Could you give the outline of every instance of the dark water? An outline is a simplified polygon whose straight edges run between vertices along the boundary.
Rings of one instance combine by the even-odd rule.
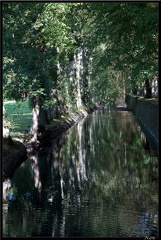
[[[40,151],[36,153],[18,169],[10,182],[5,181],[3,197],[4,199],[3,208],[3,237],[115,237],[158,237],[158,160],[155,156],[151,156],[145,148],[145,137],[131,112],[109,112],[106,110],[98,110],[71,128],[61,137],[56,140],[48,151],[44,152]],[[11,192],[16,196],[16,201],[9,201],[7,197]],[[6,191],[7,186],[11,185]],[[28,196],[25,194],[29,192]]]

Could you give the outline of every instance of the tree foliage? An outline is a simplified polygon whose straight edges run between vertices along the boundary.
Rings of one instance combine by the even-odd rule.
[[[158,3],[109,3],[111,4],[103,3],[96,4],[91,4],[95,16],[94,21],[97,22],[97,27],[93,33],[93,39],[101,39],[101,43],[105,44],[104,50],[98,60],[97,66],[105,69],[109,66],[114,68],[114,72],[118,70],[124,72],[128,72],[130,77],[130,83],[128,80],[127,85],[134,85],[138,83],[138,81],[144,81],[148,77],[153,77],[157,75],[158,69]],[[96,51],[95,58],[97,58],[98,51]],[[97,68],[94,69],[97,71]]]
[[[150,79],[158,75],[158,3],[146,2],[133,3],[119,2],[97,2],[67,3],[30,2],[26,3],[10,2],[4,2],[2,14],[3,20],[3,85],[4,97],[20,100],[23,96],[31,98],[32,107],[34,107],[34,99],[38,96],[41,109],[51,110],[55,109],[57,117],[69,110],[75,111],[78,108],[103,101],[114,101],[122,96],[125,92],[131,91],[137,85],[145,82],[146,78]]]

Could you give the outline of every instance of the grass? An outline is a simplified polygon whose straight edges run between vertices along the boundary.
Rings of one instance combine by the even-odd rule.
[[[7,120],[9,121],[9,125],[10,133],[11,137],[15,140],[20,140],[20,138],[23,142],[23,138],[26,138],[29,132],[32,118],[32,109],[30,108],[29,107],[28,101],[25,101],[17,102],[13,100],[14,101],[4,101],[4,105],[6,112]],[[70,118],[76,114],[76,113],[80,113],[80,111],[78,111],[74,113],[72,112],[63,116],[62,115],[60,119],[53,119],[53,121],[49,124],[47,126],[48,129],[50,129],[60,124],[69,118]]]
[[[27,134],[29,131],[31,123],[32,115],[32,111],[29,107],[28,105],[28,101],[19,102],[13,101],[7,101],[3,103],[6,111],[7,119],[10,123],[10,128],[11,136],[13,132],[14,133]]]
[[[69,113],[64,116],[62,116],[58,119],[54,118],[52,122],[47,125],[48,130],[49,129],[53,129],[52,128],[57,126],[67,120],[75,115],[74,113]]]
[[[152,98],[148,99],[145,100],[153,102],[158,102],[158,98]]]
[[[157,96],[155,99],[155,97],[153,98],[149,98],[139,97],[139,99],[142,99],[147,102],[150,102],[154,105],[158,105],[159,104]]]
[[[7,119],[10,123],[10,130],[11,138],[12,136],[15,140],[25,134],[28,134],[30,128],[32,116],[32,111],[29,107],[28,105],[28,101],[19,102],[13,101],[6,101],[5,100],[4,105],[6,111]],[[67,118],[72,116],[72,114],[68,114],[70,115],[64,116],[63,115],[61,119],[53,119],[53,121],[46,127],[49,129],[50,129],[58,125],[67,119]]]

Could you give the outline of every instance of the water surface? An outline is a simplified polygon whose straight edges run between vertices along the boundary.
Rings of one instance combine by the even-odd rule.
[[[145,137],[131,112],[121,111],[110,111],[105,110],[98,110],[72,127],[63,135],[53,142],[52,147],[46,151],[41,151],[34,153],[32,157],[25,162],[21,166],[15,173],[10,183],[5,182],[3,195],[4,199],[3,210],[3,237],[108,237],[143,237],[158,236],[158,159],[145,149]],[[14,193],[17,201],[10,201],[6,198],[10,193]],[[6,190],[8,183],[12,185]]]

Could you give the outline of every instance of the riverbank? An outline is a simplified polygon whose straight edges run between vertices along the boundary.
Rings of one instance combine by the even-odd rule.
[[[54,139],[55,139],[59,136],[64,132],[66,131],[75,124],[79,121],[84,118],[89,114],[98,109],[99,106],[95,106],[90,108],[86,111],[84,110],[77,114],[73,116],[68,118],[64,121],[56,126],[50,129],[46,130],[44,134],[39,136],[38,139],[38,140],[40,143],[40,147],[43,148],[50,146],[50,145]]]
[[[38,142],[35,146],[35,143],[30,142],[31,137],[30,134],[18,134],[14,133],[13,136],[11,132],[11,136],[13,140],[12,144],[7,144],[3,142],[3,149],[2,170],[2,177],[3,181],[8,178],[11,178],[16,170],[27,158],[30,153],[31,155],[36,146],[37,149],[44,150],[49,147],[52,143],[52,141],[62,134],[64,132],[68,130],[69,128],[92,112],[99,108],[99,106],[94,106],[87,109],[89,110],[83,110],[76,114],[59,123],[54,127],[51,128],[47,130],[43,134],[38,136]]]
[[[127,95],[125,101],[127,105],[128,108],[131,109],[136,117],[141,129],[145,135],[150,146],[156,155],[158,155],[158,150],[159,128],[159,106],[158,99],[146,99],[142,97]]]

